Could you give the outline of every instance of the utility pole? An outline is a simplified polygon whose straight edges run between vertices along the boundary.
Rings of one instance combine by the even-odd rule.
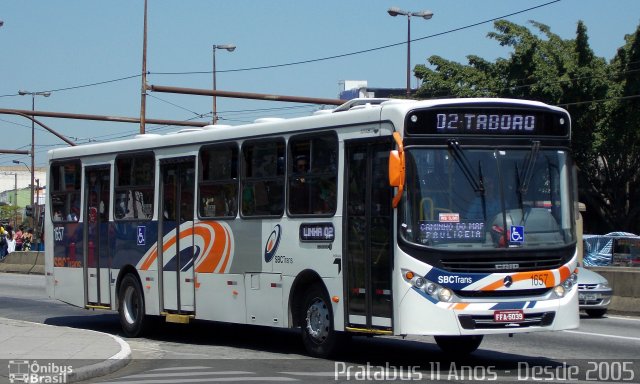
[[[145,123],[146,109],[146,92],[147,88],[146,75],[147,70],[146,66],[147,44],[147,0],[144,0],[144,16],[143,39],[143,45],[142,68],[142,74],[141,97],[140,122],[140,134],[144,134],[146,122]]]

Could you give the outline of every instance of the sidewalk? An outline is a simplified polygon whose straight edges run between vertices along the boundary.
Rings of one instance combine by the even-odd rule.
[[[27,374],[57,378],[63,382],[72,382],[85,380],[105,375],[117,371],[128,364],[131,356],[131,350],[128,344],[119,337],[96,331],[46,325],[37,323],[0,318],[0,382],[9,383],[10,374],[22,375]]]

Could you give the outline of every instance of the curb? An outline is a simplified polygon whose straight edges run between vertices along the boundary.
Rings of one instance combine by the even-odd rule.
[[[126,341],[119,337],[108,333],[85,329],[69,327],[63,327],[29,321],[4,318],[0,319],[16,323],[30,324],[41,327],[64,328],[76,331],[87,332],[111,337],[121,348],[118,352],[102,361],[97,363],[76,368],[67,376],[67,382],[77,382],[107,375],[115,372],[128,365],[131,360],[132,351],[129,345]]]
[[[131,350],[129,344],[120,337],[106,333],[90,330],[85,330],[85,331],[97,333],[110,336],[112,338],[120,345],[120,351],[102,362],[79,368],[71,373],[68,378],[70,382],[82,381],[97,377],[104,376],[117,371],[129,364],[131,357]]]

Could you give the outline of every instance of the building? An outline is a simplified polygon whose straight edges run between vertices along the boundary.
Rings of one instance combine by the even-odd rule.
[[[22,165],[0,167],[0,209],[0,222],[16,222],[20,223],[24,218],[24,207],[30,204],[30,195],[31,191],[30,184],[31,174],[27,167]],[[34,200],[42,207],[45,201],[45,196],[44,189],[46,182],[46,167],[35,167],[34,177],[36,184],[34,190]],[[18,206],[17,211],[6,209],[9,206]],[[41,189],[38,191],[38,185]]]
[[[340,100],[350,100],[356,98],[406,98],[406,88],[369,88],[367,80],[345,80],[339,82],[341,89],[339,96]]]

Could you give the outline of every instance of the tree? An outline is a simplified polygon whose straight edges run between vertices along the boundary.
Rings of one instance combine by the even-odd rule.
[[[467,56],[467,66],[434,55],[427,60],[433,69],[423,65],[415,66],[415,75],[424,81],[416,96],[423,98],[454,97],[505,97],[531,99],[565,107],[571,113],[573,125],[573,150],[580,177],[580,196],[588,205],[585,229],[594,232],[608,232],[613,230],[640,231],[638,219],[640,187],[637,172],[640,165],[640,95],[640,29],[633,35],[627,36],[625,44],[609,65],[604,58],[596,57],[589,46],[586,26],[580,21],[577,26],[576,38],[566,40],[551,32],[549,26],[533,21],[529,22],[537,31],[503,20],[494,23],[495,31],[489,33],[488,37],[513,50],[510,56],[491,62],[476,56]]]
[[[600,120],[594,135],[594,152],[597,156],[584,165],[590,170],[583,176],[593,188],[589,196],[599,218],[607,223],[610,229],[618,228],[636,233],[640,231],[640,179],[637,172],[640,167],[640,25],[633,34],[625,36],[626,44],[620,48],[610,65],[613,79],[608,89],[604,118]]]

